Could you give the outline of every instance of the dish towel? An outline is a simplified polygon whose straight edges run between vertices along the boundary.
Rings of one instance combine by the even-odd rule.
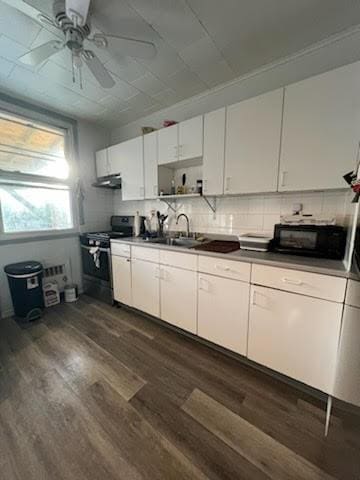
[[[89,251],[90,255],[92,255],[95,266],[99,269],[100,267],[100,248],[98,247],[91,247]]]

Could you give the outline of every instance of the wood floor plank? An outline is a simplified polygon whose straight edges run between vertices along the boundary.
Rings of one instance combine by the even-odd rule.
[[[335,401],[334,418],[327,438],[323,438],[324,403],[238,361],[150,320],[146,317],[126,309],[117,309],[85,296],[72,305],[63,304],[46,310],[45,316],[34,324],[19,325],[12,319],[0,320],[0,477],[9,480],[94,480],[206,478],[213,480],[304,479],[306,474],[310,480],[333,477],[337,480],[360,480],[360,422],[354,414],[345,413]],[[202,392],[199,400],[193,392]]]
[[[272,480],[335,480],[331,476],[322,471],[306,460],[275,440],[199,390],[195,390],[183,406],[183,410],[245,458],[269,476]]]
[[[82,298],[96,309],[103,314],[106,314],[115,320],[119,322],[124,326],[137,331],[146,337],[152,339],[161,331],[161,327],[155,323],[125,308],[115,308],[85,295]]]
[[[170,397],[151,384],[148,384],[131,399],[130,403],[155,429],[159,431],[180,450],[212,480],[231,480],[236,479],[269,480],[268,476],[245,459],[240,457],[237,453],[196,421],[180,409],[177,404],[173,403]]]
[[[64,324],[62,329],[56,332],[59,341],[71,346],[73,354],[68,364],[77,364],[82,366],[88,363],[96,370],[107,379],[124,398],[128,400],[147,382],[134,373],[127,367],[75,327],[76,323],[79,319],[76,313],[69,309],[67,315],[69,323]],[[73,321],[74,325],[69,324]]]
[[[147,422],[132,406],[117,394],[105,380],[96,383],[89,388],[80,392],[79,396],[83,403],[98,420],[117,446],[122,455],[139,471],[144,478],[151,480],[160,480],[164,479],[171,480],[205,480],[206,476],[171,443]]]

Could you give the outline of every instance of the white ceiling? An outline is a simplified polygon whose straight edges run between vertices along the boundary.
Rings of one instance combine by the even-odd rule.
[[[295,52],[315,42],[360,23],[360,0],[144,0],[92,0],[94,29],[110,33],[130,36],[152,41],[157,45],[158,55],[152,60],[138,60],[121,56],[121,52],[95,51],[117,82],[111,90],[102,89],[88,71],[84,71],[84,84],[82,89],[72,83],[70,55],[68,51],[58,53],[36,70],[22,64],[16,59],[32,48],[56,37],[60,33],[50,27],[44,28],[36,20],[34,5],[51,16],[52,0],[0,0],[0,89],[5,93],[31,101],[74,117],[96,122],[100,125],[111,127],[123,125],[242,75],[260,66]]]

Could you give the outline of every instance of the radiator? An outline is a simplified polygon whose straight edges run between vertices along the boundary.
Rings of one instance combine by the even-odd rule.
[[[55,262],[52,260],[51,262],[45,261],[42,262],[44,267],[43,283],[54,282],[58,284],[59,289],[60,293],[64,291],[64,286],[67,284],[72,283],[71,273],[70,260],[59,260]]]

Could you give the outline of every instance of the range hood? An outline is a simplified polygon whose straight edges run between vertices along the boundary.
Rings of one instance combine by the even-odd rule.
[[[114,174],[97,178],[96,182],[91,185],[98,188],[121,189],[121,175],[120,173],[118,174]]]

